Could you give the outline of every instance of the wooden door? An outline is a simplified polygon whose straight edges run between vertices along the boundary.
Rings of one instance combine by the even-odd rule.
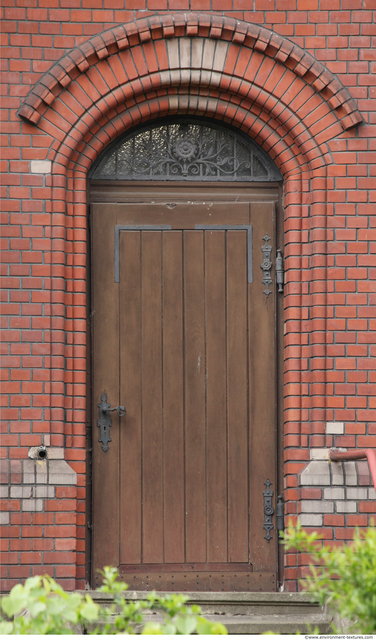
[[[277,543],[275,529],[267,541],[264,526],[264,485],[268,478],[276,490],[276,312],[275,285],[270,296],[265,296],[260,266],[265,233],[275,251],[275,228],[273,203],[121,204],[94,204],[92,215],[93,241],[93,415],[96,419],[101,396],[104,391],[111,406],[126,405],[126,415],[120,418],[113,411],[108,450],[104,452],[96,423],[93,427],[93,586],[101,582],[95,570],[109,564],[118,567],[122,578],[134,589],[239,591],[272,590],[276,588]]]

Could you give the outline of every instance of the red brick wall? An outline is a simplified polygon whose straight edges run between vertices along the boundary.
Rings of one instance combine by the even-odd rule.
[[[275,159],[285,176],[285,252],[287,275],[285,294],[285,442],[286,511],[294,517],[300,514],[303,500],[324,499],[325,482],[309,496],[298,474],[305,470],[313,449],[334,446],[349,448],[376,447],[375,357],[376,245],[376,81],[376,0],[170,0],[2,0],[2,192],[2,387],[3,391],[1,457],[15,465],[27,460],[29,448],[44,443],[53,448],[65,448],[65,459],[77,475],[77,503],[67,502],[70,519],[66,540],[78,538],[62,575],[61,552],[57,539],[50,550],[49,527],[59,525],[60,504],[44,500],[43,511],[26,512],[20,499],[11,499],[13,486],[7,465],[3,478],[10,486],[3,505],[5,511],[3,550],[10,553],[9,567],[3,567],[4,589],[47,566],[70,587],[84,585],[85,495],[86,269],[86,170],[107,142],[139,119],[187,108],[186,94],[156,78],[155,59],[163,70],[167,57],[166,38],[190,35],[230,42],[221,78],[222,95],[215,86],[206,89],[215,107],[214,115],[206,105],[203,112],[245,128]],[[144,54],[139,54],[138,35],[129,36],[136,70],[121,81],[133,90],[101,88],[96,73],[107,65],[119,83],[120,61],[125,59],[129,52],[118,31],[115,39],[95,42],[96,53],[62,66],[67,81],[49,82],[18,114],[18,109],[45,72],[72,49],[118,25],[154,15],[177,13],[176,19],[162,29],[153,17],[143,32]],[[358,499],[355,513],[325,514],[322,529],[327,540],[344,540],[346,527],[367,525],[369,516],[376,512],[375,502],[368,493],[366,501]],[[182,11],[210,12],[215,18],[226,16],[254,25],[262,25],[288,39],[263,46],[269,32],[250,31],[246,39],[231,21],[224,24],[191,18],[186,25]],[[257,113],[256,85],[271,94],[284,82],[283,113],[277,116],[278,98],[268,112]],[[285,573],[286,589],[295,590],[302,570],[296,558],[290,556]],[[325,73],[313,66],[286,47],[289,40],[327,67]],[[260,70],[250,80],[240,57],[252,55]],[[240,90],[224,98],[227,75],[240,78]],[[89,114],[94,113],[97,88],[108,96],[99,106],[95,128]],[[343,423],[343,432],[331,435],[326,422]],[[342,84],[356,102],[355,106],[342,96]],[[356,127],[356,105],[364,121]],[[31,541],[22,527],[33,527]],[[64,489],[54,485],[54,499]],[[328,70],[341,82],[337,86]]]

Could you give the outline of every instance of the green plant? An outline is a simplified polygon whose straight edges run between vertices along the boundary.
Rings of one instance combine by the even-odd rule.
[[[136,601],[128,601],[124,594],[128,585],[117,580],[118,574],[117,570],[111,567],[105,567],[103,573],[103,585],[99,591],[112,595],[113,601],[109,607],[100,606],[94,602],[88,594],[67,593],[49,576],[29,578],[24,585],[16,585],[9,594],[1,599],[1,607],[8,619],[0,619],[0,635],[40,635],[53,634],[58,635],[73,634],[84,628],[86,634],[132,634],[139,632],[150,635],[175,634],[225,635],[227,631],[223,624],[211,622],[200,615],[201,611],[198,606],[188,606],[186,596],[176,594],[162,597],[153,592],[144,596],[146,600]],[[162,620],[157,622],[145,621],[144,615],[155,611]]]
[[[370,634],[376,634],[376,530],[373,526],[364,531],[356,530],[353,541],[347,545],[339,548],[332,548],[321,543],[318,532],[307,533],[299,524],[296,528],[289,527],[284,536],[284,543],[287,549],[310,554],[312,561],[310,565],[310,574],[302,582],[303,586],[322,605],[327,605],[336,615],[339,621],[333,625],[333,630],[337,633],[344,632],[340,625],[344,623],[349,625],[348,630],[355,633]]]
[[[89,595],[83,596],[78,593],[66,593],[50,576],[36,576],[27,579],[24,585],[18,584],[11,591],[9,596],[3,596],[1,600],[1,607],[8,619],[0,621],[0,634],[9,635],[23,635],[27,634],[46,635],[75,634],[78,625],[84,625],[98,619],[99,607],[92,600]]]
[[[125,633],[133,633],[143,622],[143,614],[149,612],[157,612],[163,617],[163,622],[146,622],[141,633],[151,635],[157,634],[180,635],[188,635],[195,633],[202,635],[223,635],[228,633],[223,624],[210,622],[200,615],[201,609],[197,605],[187,606],[188,596],[173,594],[161,597],[155,591],[145,595],[145,600],[133,602],[128,602],[124,594],[127,588],[126,584],[118,581],[118,571],[112,567],[105,567],[102,573],[103,577],[103,586],[98,590],[104,593],[112,594],[114,599],[113,605],[100,611],[107,621],[96,631],[104,634]]]

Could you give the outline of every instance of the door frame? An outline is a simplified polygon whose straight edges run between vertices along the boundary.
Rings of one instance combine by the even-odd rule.
[[[92,324],[91,319],[92,297],[91,281],[92,263],[91,205],[95,203],[137,203],[141,204],[162,203],[170,202],[173,209],[174,200],[182,202],[190,198],[194,186],[194,202],[203,198],[211,202],[273,202],[276,208],[276,247],[273,247],[273,252],[278,248],[284,249],[283,183],[279,182],[272,183],[222,182],[194,182],[194,185],[186,182],[91,180],[87,180],[87,224],[88,234],[86,267],[88,276],[86,281],[87,309],[87,339],[86,379],[87,383],[86,404],[86,462],[85,563],[85,582],[92,586],[92,519],[93,507],[92,484],[92,446],[97,417],[92,415],[92,381],[93,377],[92,360]],[[283,463],[283,412],[284,408],[283,391],[284,345],[284,294],[276,294],[276,309],[275,342],[277,348],[275,362],[277,372],[276,379],[277,417],[276,468],[277,487],[274,487],[274,506],[276,506],[277,495],[283,495],[284,486]],[[278,543],[276,560],[277,570],[277,591],[283,583],[283,547]],[[272,286],[276,286],[274,275]],[[278,534],[274,528],[274,535]]]

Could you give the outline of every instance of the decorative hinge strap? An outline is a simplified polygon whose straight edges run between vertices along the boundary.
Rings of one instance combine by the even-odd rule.
[[[271,483],[269,479],[263,483],[266,485],[266,489],[263,493],[264,499],[264,522],[263,529],[266,530],[266,536],[263,537],[269,542],[273,537],[269,534],[274,527],[272,521],[272,517],[274,513],[274,509],[272,505],[272,499],[274,492],[270,489]]]
[[[271,257],[272,246],[269,245],[268,242],[271,238],[266,233],[263,239],[265,243],[261,248],[263,256],[262,262],[260,266],[263,271],[263,275],[262,282],[265,286],[265,290],[262,292],[268,297],[271,293],[269,286],[271,283],[272,285],[271,270],[272,266]]]
[[[263,256],[262,262],[260,266],[263,271],[263,275],[262,282],[265,286],[264,294],[268,297],[271,293],[269,286],[273,281],[271,274],[272,265],[271,258],[272,247],[267,243],[271,239],[266,233],[263,239],[265,242],[261,249]],[[282,250],[278,249],[277,251],[275,264],[276,282],[278,288],[278,292],[283,292],[284,277],[283,260]]]

